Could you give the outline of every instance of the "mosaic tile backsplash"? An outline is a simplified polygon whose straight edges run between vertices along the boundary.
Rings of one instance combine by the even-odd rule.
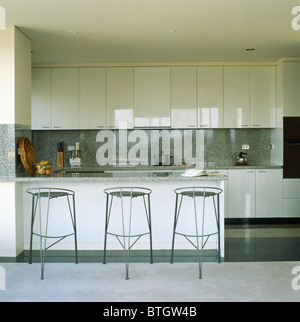
[[[184,140],[186,133],[184,130],[169,130],[162,130],[168,132],[171,138],[170,143],[171,164],[176,162],[174,155],[177,151],[178,145],[182,144],[181,153],[185,153],[185,149],[189,148],[191,156],[191,160],[198,155],[205,165],[212,166],[227,166],[235,164],[237,156],[242,150],[242,145],[249,145],[249,150],[242,151],[247,153],[248,164],[269,164],[271,161],[271,129],[215,129],[189,130],[189,139]],[[99,158],[97,159],[97,151],[99,156],[99,152],[105,143],[109,147],[110,142],[107,138],[100,142],[99,136],[105,137],[105,132],[94,130],[54,130],[38,131],[31,131],[32,143],[36,151],[38,160],[49,160],[56,166],[56,154],[59,141],[65,143],[65,166],[70,166],[69,160],[71,153],[68,149],[68,146],[75,146],[76,141],[80,143],[80,148],[82,152],[82,161],[84,167],[99,167]],[[124,165],[124,156],[128,156],[134,150],[137,154],[137,159],[147,162],[138,154],[145,150],[148,155],[148,162],[149,166],[152,156],[150,150],[156,147],[156,151],[161,152],[162,144],[162,139],[154,142],[154,139],[160,130],[152,130],[148,129],[143,131],[143,136],[138,137],[136,130],[130,130],[126,131],[127,140],[124,152],[124,138],[120,141],[120,130],[107,130],[113,138],[116,158],[116,165],[120,164]],[[182,141],[173,138],[173,134],[176,134],[178,139],[181,135]],[[183,155],[182,160],[186,161]],[[103,154],[104,159],[107,156]],[[197,134],[200,139],[197,139]]]

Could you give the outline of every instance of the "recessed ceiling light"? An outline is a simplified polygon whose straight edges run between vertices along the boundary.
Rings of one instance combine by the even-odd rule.
[[[176,30],[174,29],[171,29],[167,30],[167,33],[176,33]]]
[[[69,31],[69,34],[72,35],[76,35],[78,33],[75,31]]]
[[[247,48],[246,51],[255,51],[255,48]]]

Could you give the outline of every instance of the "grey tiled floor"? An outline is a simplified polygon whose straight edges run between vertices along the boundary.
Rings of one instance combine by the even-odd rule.
[[[291,283],[295,277],[292,273],[293,267],[300,266],[300,262],[258,262],[228,263],[203,263],[203,279],[198,279],[197,264],[193,263],[176,263],[172,264],[164,263],[151,264],[145,263],[134,263],[130,265],[130,279],[126,281],[124,277],[125,269],[124,264],[118,263],[112,263],[104,265],[99,263],[83,263],[78,265],[71,263],[47,263],[45,267],[45,279],[40,281],[40,266],[37,262],[31,265],[24,263],[4,263],[0,265],[6,269],[6,290],[0,290],[0,302],[8,302],[12,301],[23,302],[50,302],[74,302],[78,301],[89,302],[171,302],[240,301],[276,301],[280,302],[300,300],[300,290],[294,290]]]

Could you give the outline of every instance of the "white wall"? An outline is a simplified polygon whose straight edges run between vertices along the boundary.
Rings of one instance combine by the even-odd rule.
[[[1,101],[0,108],[0,124],[14,124],[14,107],[15,103],[14,98],[14,82],[15,78],[14,71],[14,37],[15,31],[14,27],[7,27],[5,31],[1,31],[0,34],[0,92]]]
[[[15,123],[25,125],[31,125],[31,43],[30,39],[19,30],[15,28]]]
[[[0,124],[14,124],[31,125],[31,41],[20,31],[15,27],[7,27],[5,31],[0,31],[0,95],[1,99],[0,110]]]
[[[16,257],[23,249],[24,238],[23,231],[23,214],[22,191],[22,187],[17,184],[13,182],[2,182],[0,185],[0,203],[1,207],[0,216],[0,257]],[[19,200],[17,205],[15,200]]]

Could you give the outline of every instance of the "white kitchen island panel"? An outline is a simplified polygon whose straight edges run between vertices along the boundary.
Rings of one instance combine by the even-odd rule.
[[[25,190],[34,187],[53,187],[70,189],[76,192],[76,211],[78,250],[103,250],[106,199],[106,195],[103,189],[114,187],[124,187],[129,186],[138,187],[146,187],[152,189],[151,200],[151,205],[153,249],[161,250],[164,249],[171,249],[173,222],[174,224],[175,197],[174,190],[179,187],[204,186],[220,188],[224,190],[224,184],[225,176],[223,179],[206,177],[198,180],[193,179],[189,180],[168,181],[160,180],[155,182],[148,180],[141,182],[127,181],[113,182],[60,182],[58,178],[55,182],[24,182],[19,184],[23,185],[23,211],[24,233],[24,250],[29,249],[30,233],[31,207],[31,197]],[[226,191],[223,191],[220,197],[220,219],[221,241],[221,256],[224,257],[224,203]],[[72,236],[53,246],[53,249],[58,249],[69,250],[74,249],[74,242]],[[149,236],[144,236],[135,244],[133,249],[149,249]],[[176,238],[175,249],[193,249],[193,247],[184,239]],[[116,238],[110,237],[107,246],[107,250],[122,249]],[[69,225],[68,221],[64,222],[57,219],[56,223],[52,226],[53,234],[59,233],[61,227]],[[214,249],[217,245],[217,240],[216,236],[212,236],[205,247],[205,249]],[[215,217],[212,206],[207,202],[207,210],[210,215],[209,221],[214,225]],[[190,229],[193,234],[195,230],[193,222],[187,223],[187,221],[184,229]],[[188,203],[185,209],[189,212],[194,213],[193,203]],[[133,222],[132,224],[135,229],[142,228],[142,223]],[[34,241],[34,249],[39,249],[39,241],[37,237]],[[140,204],[138,210],[142,211],[141,215],[144,216],[144,210]],[[183,211],[180,216],[185,216]],[[135,199],[132,204],[135,205]]]

